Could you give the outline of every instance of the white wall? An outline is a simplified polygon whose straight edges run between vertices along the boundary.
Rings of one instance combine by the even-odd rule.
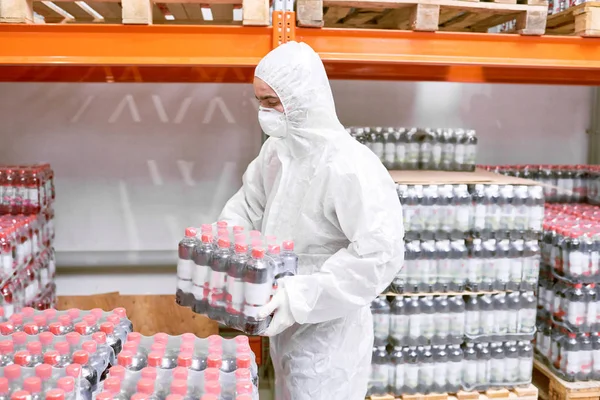
[[[0,84],[0,163],[50,162],[56,172],[57,200],[56,205],[57,249],[60,266],[168,264],[184,227],[215,219],[223,204],[238,189],[243,171],[260,147],[260,133],[256,118],[256,107],[251,85],[193,84]],[[582,163],[586,161],[587,130],[590,118],[591,88],[553,86],[477,85],[441,83],[402,83],[355,81],[334,81],[333,86],[340,120],[347,125],[465,127],[477,129],[480,140],[479,163]],[[174,282],[167,270],[140,268],[118,274],[94,273],[90,268],[85,276],[74,270],[58,278],[59,294],[80,294],[117,290],[127,293],[173,293]]]

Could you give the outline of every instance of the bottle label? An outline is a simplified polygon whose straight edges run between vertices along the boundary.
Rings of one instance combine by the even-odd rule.
[[[454,159],[457,164],[460,165],[464,164],[465,160],[465,146],[461,144],[457,144],[455,147],[455,155]]]
[[[434,372],[436,386],[437,385],[441,387],[445,387],[446,383],[447,375],[447,363],[445,362],[439,362],[435,364],[435,374]]]
[[[195,264],[192,260],[179,259],[178,261],[177,268],[177,276],[179,279],[186,280],[191,280]]]
[[[38,189],[36,188],[29,188],[27,197],[29,205],[35,207],[39,206]]]
[[[468,388],[472,388],[476,385],[477,381],[477,365],[476,361],[466,361],[464,371],[463,381],[466,387]]]
[[[240,279],[229,276],[227,279],[227,296],[230,302],[232,307],[236,310],[240,311],[244,302],[244,282]]]
[[[418,387],[419,379],[419,367],[418,365],[408,364],[406,366],[405,383],[408,388],[414,389]]]
[[[389,164],[394,164],[396,160],[396,147],[395,143],[391,142],[392,143],[386,143],[384,149],[384,158],[386,163]]]
[[[384,364],[371,364],[371,381],[378,385],[387,385],[389,376],[388,365]]]
[[[433,383],[434,368],[433,364],[425,364],[421,366],[419,374],[419,384],[426,388],[430,388]]]
[[[371,149],[376,156],[381,160],[383,160],[384,148],[384,144],[381,142],[376,142],[372,144]]]
[[[464,334],[465,320],[465,316],[464,312],[454,312],[456,313],[451,313],[450,334],[453,336],[461,336]]]
[[[523,270],[523,262],[522,264],[523,259],[521,258],[515,258],[510,260],[510,281],[513,282],[517,283],[521,282]]]
[[[272,282],[267,282],[258,284],[246,282],[244,284],[244,294],[246,303],[252,305],[261,306],[267,304],[270,299],[272,291]]]
[[[391,315],[391,333],[394,339],[398,341],[402,341],[408,335],[409,325],[409,320],[408,316],[404,315]]]
[[[448,369],[448,381],[451,386],[459,386],[461,383],[462,376],[461,378],[462,364],[459,362],[454,362],[456,363],[451,363],[451,364]]]
[[[467,335],[474,336],[478,335],[480,333],[479,330],[479,312],[477,311],[468,311],[466,314],[466,326],[465,330]]]
[[[421,334],[421,316],[418,314],[412,314],[414,315],[410,315],[409,319],[410,323],[409,326],[409,336],[412,338],[418,338]]]
[[[506,358],[506,369],[504,381],[507,382],[516,382],[518,381],[519,371],[519,360],[516,358]]]
[[[373,314],[374,334],[376,338],[383,338],[387,339],[389,335],[390,329],[390,318],[389,314]]]
[[[504,382],[505,367],[504,363],[505,364],[503,359],[492,359],[491,364],[491,382],[495,384],[503,384]]]
[[[406,161],[406,145],[402,143],[403,144],[397,144],[396,149],[396,158],[399,164],[401,165],[405,163]]]
[[[402,390],[404,386],[405,376],[405,371],[404,364],[399,364],[395,365],[395,381],[394,386],[396,390],[397,394],[398,393]]]
[[[408,163],[412,163],[413,164],[418,163],[420,147],[418,143],[410,143],[408,146],[407,161]]]

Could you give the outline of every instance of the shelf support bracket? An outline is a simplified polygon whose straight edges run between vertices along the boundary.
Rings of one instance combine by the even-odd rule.
[[[296,32],[296,16],[294,11],[273,11],[272,17],[273,33],[273,49],[284,43],[295,40]]]
[[[0,23],[34,23],[33,4],[33,0],[0,0]]]

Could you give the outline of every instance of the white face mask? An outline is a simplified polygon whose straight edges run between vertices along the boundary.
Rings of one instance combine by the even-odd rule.
[[[287,122],[285,114],[278,111],[274,109],[268,108],[259,107],[258,119],[261,127],[265,134],[273,137],[282,138],[287,136]]]

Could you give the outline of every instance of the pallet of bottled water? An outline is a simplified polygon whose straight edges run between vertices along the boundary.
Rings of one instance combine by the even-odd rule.
[[[475,165],[478,140],[474,130],[456,129],[449,129],[377,127],[347,127],[348,133],[358,141],[366,146],[378,157],[386,168],[390,170],[431,170],[454,171],[475,171]]]
[[[178,336],[169,336],[161,333],[147,338],[134,332],[130,334],[122,352],[118,355],[117,364],[108,371],[108,378],[102,383],[101,392],[95,397],[107,400],[112,398],[141,400],[148,399],[167,399],[171,400],[195,398],[205,400],[233,399],[238,400],[250,400],[258,399],[258,370],[254,355],[251,350],[247,336],[238,336],[232,339],[225,339],[216,335],[201,340],[191,333]]]
[[[176,300],[178,304],[189,307],[195,312],[201,314],[230,327],[252,335],[260,334],[268,327],[271,317],[260,318],[258,314],[261,308],[268,303],[277,285],[278,280],[297,273],[298,258],[294,251],[294,243],[290,241],[279,242],[275,236],[264,236],[258,231],[245,232],[243,227],[237,226],[229,227],[225,221],[220,221],[215,225],[202,225],[201,229],[187,228],[184,239],[179,243],[177,271],[177,289]]]

